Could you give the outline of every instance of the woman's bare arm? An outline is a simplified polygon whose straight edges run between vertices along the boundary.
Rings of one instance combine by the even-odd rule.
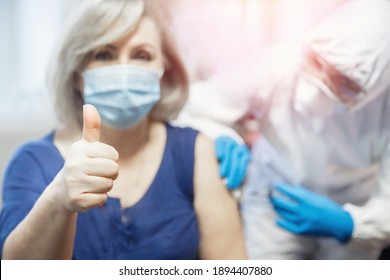
[[[243,235],[237,203],[224,185],[219,175],[218,166],[213,145],[211,141],[202,135],[199,135],[196,141],[195,158],[194,188],[195,196],[195,208],[198,218],[201,237],[200,252],[201,259],[246,259],[246,255]]]
[[[57,195],[56,193],[61,186],[60,176],[57,176],[39,198],[30,212],[26,217],[10,234],[4,243],[3,254],[3,259],[72,259],[77,213],[68,210],[58,203]]]

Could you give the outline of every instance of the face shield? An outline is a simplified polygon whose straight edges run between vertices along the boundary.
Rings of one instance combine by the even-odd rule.
[[[385,88],[389,87],[390,65],[390,1],[384,0],[355,0],[346,3],[330,15],[308,34],[304,44],[305,48],[304,74],[311,77],[310,81],[318,80],[325,85],[317,87],[321,89],[328,88],[324,92],[328,99],[332,99],[345,106],[348,112],[355,111],[362,107],[384,92]]]
[[[304,58],[303,69],[307,74],[317,78],[319,80],[329,89],[326,93],[333,93],[331,94],[327,94],[330,98],[334,99],[350,108],[356,104],[363,99],[366,93],[359,84],[336,69],[317,54],[310,50],[307,47],[304,51]]]
[[[325,117],[330,115],[346,113],[352,110],[366,96],[366,92],[354,81],[338,71],[319,56],[309,49],[305,47],[303,55],[304,58],[302,68],[302,72],[295,91],[295,109],[300,112],[320,117]]]

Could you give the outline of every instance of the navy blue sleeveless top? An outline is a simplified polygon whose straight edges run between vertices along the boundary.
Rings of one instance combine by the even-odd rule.
[[[193,179],[195,142],[198,132],[189,128],[176,128],[166,124],[167,140],[161,163],[152,184],[141,199],[135,204],[128,208],[121,208],[119,199],[109,197],[105,205],[101,207],[94,208],[78,215],[73,259],[196,259],[199,245],[199,233],[197,220],[194,207]],[[3,189],[3,206],[0,219],[0,236],[1,252],[6,237],[29,212],[40,195],[54,178],[63,166],[64,161],[53,143],[54,132],[40,140],[25,144],[15,154],[6,170]]]

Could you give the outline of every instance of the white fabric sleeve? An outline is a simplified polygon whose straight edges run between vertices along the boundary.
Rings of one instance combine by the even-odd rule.
[[[248,108],[246,107],[244,102],[242,106],[232,106],[228,99],[230,98],[223,99],[220,94],[211,83],[205,81],[193,83],[190,88],[190,92],[189,101],[180,114],[177,119],[171,123],[177,126],[188,126],[198,130],[213,140],[221,136],[228,136],[233,138],[239,143],[244,143],[242,138],[233,128],[237,121],[244,116]]]
[[[182,112],[177,119],[171,122],[174,125],[180,127],[190,127],[199,131],[205,135],[213,141],[222,136],[228,136],[234,139],[238,143],[243,144],[244,142],[243,138],[232,128],[228,126],[219,123],[209,118],[205,117],[194,116],[190,115],[185,112]]]
[[[221,124],[232,126],[248,112],[249,108],[249,103],[244,96],[240,98],[240,102],[234,101],[234,93],[226,93],[226,90],[215,85],[211,82],[203,81],[193,83],[190,87],[190,93],[188,102],[183,111],[187,114],[196,117],[203,117],[211,119]],[[241,93],[237,92],[235,93],[238,95]]]
[[[367,246],[377,248],[381,248],[390,244],[390,143],[387,144],[384,154],[380,163],[380,167],[378,179],[379,189],[378,193],[369,200],[364,206],[360,207],[350,204],[344,205],[344,209],[350,213],[354,222],[354,228],[352,238],[349,245],[352,246]]]

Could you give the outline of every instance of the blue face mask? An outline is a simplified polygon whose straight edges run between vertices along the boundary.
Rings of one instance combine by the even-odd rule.
[[[84,104],[91,104],[96,107],[104,124],[115,129],[126,129],[135,125],[145,118],[153,107],[160,99],[160,79],[162,75],[158,71],[143,67],[128,65],[114,65],[88,70],[82,74],[84,82]]]

